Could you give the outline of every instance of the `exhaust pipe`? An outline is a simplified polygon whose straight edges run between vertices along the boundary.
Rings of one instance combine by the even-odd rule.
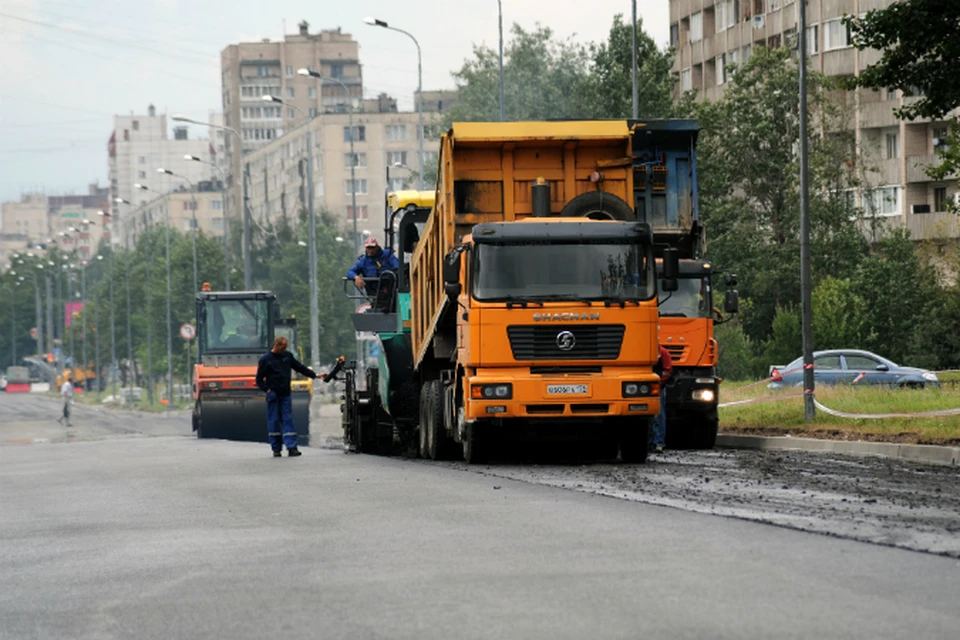
[[[551,214],[550,201],[550,183],[540,176],[532,185],[532,213],[533,217],[549,217]]]

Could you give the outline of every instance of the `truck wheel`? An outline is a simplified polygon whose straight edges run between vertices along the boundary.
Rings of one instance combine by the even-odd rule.
[[[716,411],[705,413],[681,413],[674,416],[668,416],[666,433],[667,445],[670,449],[693,450],[708,450],[714,448],[718,431],[718,417]]]
[[[429,414],[427,423],[429,427],[428,443],[429,457],[433,460],[441,460],[450,459],[455,456],[454,443],[447,433],[444,424],[444,418],[442,388],[440,381],[434,380],[429,382],[426,388],[428,399],[427,405]]]
[[[419,457],[425,459],[429,458],[428,423],[428,418],[427,403],[426,386],[426,384],[421,392],[418,431],[418,449]]]
[[[600,191],[591,191],[576,196],[565,205],[560,213],[560,217],[584,217],[597,220],[634,220],[636,216],[629,204],[619,197],[613,194]]]
[[[489,440],[489,433],[486,432],[485,426],[478,422],[465,425],[464,436],[462,441],[463,455],[464,461],[468,464],[481,464],[487,461],[488,457]]]
[[[619,425],[619,443],[621,461],[625,463],[643,463],[647,460],[650,419],[640,418],[622,420]]]

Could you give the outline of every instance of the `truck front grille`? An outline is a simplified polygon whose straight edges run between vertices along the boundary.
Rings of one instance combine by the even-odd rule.
[[[619,357],[625,330],[625,325],[515,325],[507,328],[509,338],[514,359],[519,361],[528,360],[614,360]],[[572,346],[568,349],[560,348],[572,342]]]
[[[667,344],[668,345],[663,345],[670,354],[672,361],[676,362],[683,360],[686,354],[687,350],[687,345],[683,345]]]

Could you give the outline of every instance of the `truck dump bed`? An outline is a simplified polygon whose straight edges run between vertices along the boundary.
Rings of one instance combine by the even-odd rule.
[[[632,139],[627,121],[565,121],[561,122],[457,123],[441,139],[436,202],[414,254],[411,269],[411,294],[414,365],[418,367],[428,353],[437,327],[450,304],[445,294],[442,273],[443,258],[479,223],[515,221],[532,216],[531,184],[540,177],[550,182],[550,215],[559,215],[567,203],[580,194],[598,190],[615,195],[629,203],[633,200]]]

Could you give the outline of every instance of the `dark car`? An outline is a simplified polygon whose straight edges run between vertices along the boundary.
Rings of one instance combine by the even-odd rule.
[[[816,385],[850,384],[918,388],[929,386],[940,387],[940,381],[935,373],[924,369],[901,366],[871,352],[861,350],[848,349],[820,351],[814,353],[814,376]],[[777,365],[771,366],[769,375],[771,380],[767,388],[776,389],[803,385],[803,360],[801,356],[786,366]]]

